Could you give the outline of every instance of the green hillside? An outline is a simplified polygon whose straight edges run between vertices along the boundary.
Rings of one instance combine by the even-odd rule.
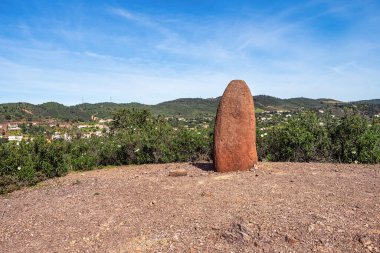
[[[352,102],[352,103],[357,104],[369,104],[376,105],[380,105],[380,99],[373,99],[371,100],[364,100]]]
[[[256,109],[269,110],[278,110],[285,109],[287,106],[283,99],[278,98],[270,96],[264,95],[259,95],[254,97],[255,107]]]
[[[215,114],[219,102],[219,98],[214,99],[210,98],[211,99],[191,98],[183,98],[177,99],[172,101],[164,102],[151,107],[154,114],[169,115],[195,116],[207,115],[211,115]]]
[[[86,103],[73,106],[67,106],[54,102],[50,102],[38,105],[34,105],[29,103],[12,103],[0,104],[0,122],[9,121],[55,119],[70,121],[87,121],[93,116],[100,118],[108,118],[112,117],[112,112],[119,109],[126,108],[149,109],[154,115],[174,116],[187,117],[210,116],[214,116],[216,112],[220,97],[204,99],[200,98],[183,98],[165,102],[154,105],[147,105],[136,103],[123,103],[119,104],[106,102],[93,104]],[[255,107],[258,112],[265,111],[291,111],[307,109],[329,109],[338,113],[343,111],[342,107],[349,106],[353,106],[358,108],[368,114],[375,114],[380,113],[380,99],[369,100],[346,103],[332,99],[324,98],[320,99],[298,98],[283,99],[265,95],[259,95],[254,98]]]

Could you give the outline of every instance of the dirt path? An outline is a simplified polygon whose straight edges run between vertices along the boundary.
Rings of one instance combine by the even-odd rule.
[[[37,187],[22,190],[0,197],[0,252],[278,252],[380,252],[380,166],[320,164],[310,163],[262,163],[256,171],[222,174],[210,171],[211,164],[172,164],[123,167],[71,174],[65,177],[48,181]],[[169,176],[169,172],[181,167],[187,170],[188,175],[181,177]]]

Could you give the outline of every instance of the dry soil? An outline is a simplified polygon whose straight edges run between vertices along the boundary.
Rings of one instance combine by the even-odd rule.
[[[35,187],[21,190],[0,197],[0,252],[237,252],[380,252],[380,165],[360,165],[297,163],[260,163],[257,169],[247,172],[238,172],[223,174],[213,172],[211,164],[205,163],[191,164],[174,164],[130,166],[76,173],[72,173],[67,176],[47,181]]]

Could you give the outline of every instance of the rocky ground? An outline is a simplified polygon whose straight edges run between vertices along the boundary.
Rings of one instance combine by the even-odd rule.
[[[351,165],[300,163],[261,163],[254,171],[222,174],[213,172],[212,165],[207,163],[151,165],[122,167],[70,174],[66,177],[50,180],[35,187],[21,190],[0,197],[0,252],[278,252],[380,252],[380,165]]]

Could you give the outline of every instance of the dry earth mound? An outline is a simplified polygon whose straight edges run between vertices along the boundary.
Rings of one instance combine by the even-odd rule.
[[[210,164],[172,164],[123,167],[71,174],[65,177],[51,180],[36,187],[22,190],[0,197],[0,252],[380,252],[380,166],[300,163],[261,163],[256,171],[239,172],[220,174],[213,172]]]

